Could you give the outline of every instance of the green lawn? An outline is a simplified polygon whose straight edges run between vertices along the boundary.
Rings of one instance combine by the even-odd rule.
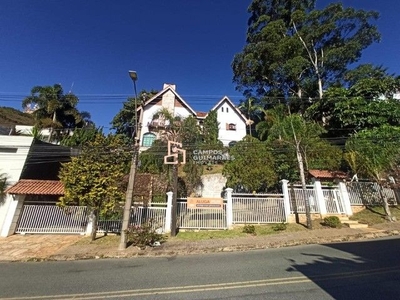
[[[360,221],[358,222],[370,225],[382,223],[387,222],[385,219],[385,215],[383,207],[379,207],[377,206],[375,207],[371,207],[367,208],[362,211],[355,214],[348,219]],[[390,207],[391,214],[396,217],[399,222],[400,220],[400,206]]]

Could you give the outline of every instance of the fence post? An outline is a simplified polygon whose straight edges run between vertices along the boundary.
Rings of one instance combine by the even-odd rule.
[[[164,232],[166,233],[170,233],[171,231],[172,212],[172,200],[173,192],[171,191],[166,193],[167,195],[167,200],[166,215],[164,227]]]
[[[87,221],[88,219],[87,224],[85,234],[86,235],[90,236],[91,235],[94,224],[93,223],[93,216],[90,212],[88,216],[87,217]],[[88,212],[89,210],[89,208],[85,208],[87,209]]]
[[[320,181],[313,178],[313,182],[316,198],[316,202],[318,203],[319,211],[319,212],[321,216],[322,217],[327,215],[327,212],[325,199],[324,197],[322,188],[321,183]]]
[[[347,216],[349,216],[353,215],[353,213],[349,196],[345,183],[341,181],[339,181],[338,184],[339,190],[342,198],[342,202],[344,207],[345,213],[346,211]]]
[[[288,223],[289,221],[289,217],[291,213],[290,204],[289,192],[289,188],[288,185],[289,181],[285,179],[283,179],[282,181],[281,179],[283,195],[284,204],[285,218],[285,222]]]
[[[233,189],[231,188],[227,188],[225,189],[226,193],[226,201],[227,199],[226,208],[226,214],[227,228],[230,229],[232,228],[233,222],[233,210],[232,199],[232,195]]]

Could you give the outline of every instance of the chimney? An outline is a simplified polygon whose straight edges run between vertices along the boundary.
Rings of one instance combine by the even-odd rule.
[[[173,84],[164,83],[163,88],[164,89],[168,88],[169,87],[173,90],[175,91],[176,90],[176,86],[177,85]]]
[[[175,102],[175,94],[170,90],[166,92],[165,92],[162,97],[162,106],[167,109],[170,113],[174,114]],[[163,87],[163,89],[170,88],[175,91],[176,85],[172,84],[169,84],[165,83]]]

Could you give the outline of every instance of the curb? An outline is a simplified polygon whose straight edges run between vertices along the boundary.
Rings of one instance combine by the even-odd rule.
[[[233,246],[229,246],[201,247],[201,244],[198,248],[193,247],[186,249],[175,249],[163,246],[155,248],[148,248],[144,250],[129,251],[122,251],[112,250],[107,253],[77,254],[67,255],[52,255],[43,258],[37,257],[32,257],[16,260],[1,262],[32,262],[55,261],[93,260],[98,259],[116,259],[127,258],[150,257],[168,257],[194,255],[214,253],[224,253],[245,251],[291,247],[301,245],[322,244],[357,241],[369,240],[400,235],[399,230],[374,230],[374,231],[343,236],[337,236],[326,238],[312,237],[308,239],[304,239],[281,242],[255,242],[247,244],[240,244]]]

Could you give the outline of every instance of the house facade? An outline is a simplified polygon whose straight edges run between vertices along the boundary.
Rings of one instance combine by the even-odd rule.
[[[195,111],[176,91],[176,85],[172,84],[164,84],[163,89],[150,99],[146,101],[142,107],[138,108],[138,114],[140,115],[141,131],[140,139],[141,143],[141,151],[149,148],[155,140],[159,138],[159,132],[168,128],[170,124],[159,112],[166,109],[172,116],[184,119],[191,116],[197,119],[200,126],[207,115],[207,113]],[[240,141],[246,134],[246,119],[226,95],[213,107],[209,111],[217,111],[217,118],[219,125],[219,139],[225,146],[229,146],[230,143]]]
[[[55,205],[58,200],[59,196],[63,195],[63,187],[58,178],[58,174],[62,162],[67,162],[71,160],[71,148],[64,147],[40,141],[28,136],[16,136],[0,135],[0,173],[5,174],[8,186],[5,197],[0,201],[0,236],[5,237],[14,233],[18,222],[21,211],[26,203],[38,204],[43,203]]]
[[[17,183],[20,178],[24,167],[33,141],[33,137],[23,136],[14,136],[0,135],[0,173],[5,175],[9,185],[13,185]],[[13,217],[17,209],[21,209],[22,202],[16,197],[7,193],[0,204],[0,236],[9,236],[9,230],[13,221]]]

